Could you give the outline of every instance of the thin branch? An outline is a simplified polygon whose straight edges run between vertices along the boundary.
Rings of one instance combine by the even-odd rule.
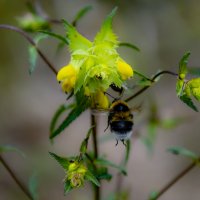
[[[29,191],[24,185],[25,184],[21,183],[21,181],[17,178],[15,174],[8,165],[2,156],[0,154],[0,161],[9,173],[13,179],[21,189],[24,193],[30,200],[34,200]]]
[[[93,143],[94,147],[95,159],[98,157],[98,150],[97,137],[97,133],[96,120],[94,115],[91,115],[91,124],[93,127]]]
[[[134,74],[135,74],[151,82],[153,82],[152,79],[149,78],[135,70],[134,69]]]
[[[97,159],[98,157],[99,152],[98,147],[97,136],[97,132],[96,121],[95,116],[91,114],[91,126],[93,126],[93,138],[94,152],[94,156],[95,158],[93,159]],[[95,191],[94,198],[96,200],[100,200],[101,198],[101,194],[100,187],[94,186],[95,187]]]
[[[50,62],[40,49],[38,48],[35,42],[26,32],[19,28],[14,26],[3,24],[1,26],[0,24],[0,29],[5,29],[9,30],[14,31],[22,35],[30,44],[34,46],[40,56],[52,71],[57,75],[57,70],[55,68]]]
[[[133,99],[138,96],[150,87],[152,85],[147,85],[149,86],[145,86],[134,94],[126,99],[125,98],[125,102],[127,102]],[[150,79],[152,83],[155,82],[156,78],[157,78],[162,75],[165,74],[173,75],[174,76],[178,76],[178,74],[170,71],[164,71],[166,70],[162,71],[153,76],[153,77],[154,78]]]
[[[50,23],[58,25],[63,24],[62,20],[58,19],[52,19],[47,17],[46,20]]]
[[[159,191],[154,199],[155,200],[159,199],[159,197],[160,197],[167,191],[176,183],[184,176],[189,172],[196,166],[196,162],[194,162],[189,165],[175,177],[168,183]]]

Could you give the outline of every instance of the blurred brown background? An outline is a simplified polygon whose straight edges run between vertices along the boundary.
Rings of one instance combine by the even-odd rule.
[[[86,112],[63,133],[55,139],[54,144],[50,144],[48,137],[51,118],[58,106],[65,102],[66,97],[62,92],[53,74],[40,58],[35,71],[30,77],[28,71],[28,53],[27,48],[29,44],[18,34],[4,30],[0,30],[0,145],[7,144],[12,145],[22,150],[27,155],[26,160],[14,153],[3,154],[5,158],[11,167],[24,182],[28,183],[28,178],[35,169],[39,175],[39,187],[40,199],[45,200],[80,199],[84,200],[92,199],[92,192],[89,184],[80,190],[74,191],[65,197],[63,195],[63,187],[62,180],[65,174],[59,165],[49,156],[48,151],[52,151],[58,154],[67,156],[77,154],[80,143],[87,131],[90,123],[89,112]],[[114,29],[121,41],[127,41],[135,44],[141,48],[140,53],[124,48],[120,49],[121,56],[136,69],[150,76],[160,69],[166,69],[177,72],[179,60],[186,51],[191,51],[189,65],[199,67],[200,59],[199,55],[200,49],[200,1],[192,0],[165,0],[161,1],[155,0],[150,1],[146,0],[118,0],[119,9],[114,19]],[[134,142],[128,167],[128,174],[123,183],[123,189],[130,191],[130,199],[137,200],[146,200],[150,192],[161,188],[187,165],[190,161],[185,158],[172,155],[165,150],[172,146],[182,146],[200,154],[199,114],[194,112],[177,99],[175,89],[175,78],[167,75],[162,77],[159,83],[131,103],[133,105],[139,102],[145,102],[141,116],[136,117],[136,123],[142,119],[148,109],[148,101],[154,101],[158,104],[159,114],[163,119],[180,116],[191,118],[173,130],[165,131],[159,129],[153,152],[151,155],[140,139]],[[93,9],[78,23],[78,29],[90,39],[94,37],[105,17],[112,9],[116,5],[116,1],[102,0],[49,0],[40,2],[47,13],[51,18],[72,20],[77,11],[86,5],[92,5]],[[195,168],[159,199],[164,200],[200,200],[200,195],[199,187],[200,183],[200,170]],[[20,16],[27,12],[24,0],[0,0],[0,24],[6,24],[17,25],[16,16]],[[0,200],[26,200],[26,198],[4,168],[0,164]],[[56,54],[57,41],[53,39],[48,39],[42,42],[41,48],[57,69],[68,63],[68,53],[67,48]],[[107,155],[109,159],[117,163],[121,160],[124,150],[124,146],[120,144],[116,147],[114,139],[100,145],[100,152]],[[103,182],[103,194],[104,200],[115,187],[115,178],[110,182]],[[103,124],[99,128],[99,136],[105,135],[104,130],[107,118],[102,116],[99,121]],[[64,33],[62,27],[55,25],[53,30]],[[146,129],[142,126],[140,130],[141,135],[146,135]],[[116,170],[111,169],[112,174],[117,175]]]

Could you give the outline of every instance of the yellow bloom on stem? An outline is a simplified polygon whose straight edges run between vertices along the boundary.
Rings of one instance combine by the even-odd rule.
[[[71,187],[73,188],[82,186],[84,182],[85,173],[87,172],[87,169],[83,164],[76,162],[72,163],[71,163],[68,168],[67,176],[67,180],[71,181],[70,182]]]
[[[103,91],[98,91],[98,92],[94,94],[94,98],[95,108],[103,109],[107,109],[109,106],[109,102],[108,98],[104,93]]]
[[[120,72],[121,77],[123,80],[127,80],[128,78],[132,77],[134,72],[133,71],[132,67],[124,61],[120,59],[120,60],[117,61],[117,67],[119,74]]]
[[[76,80],[77,74],[77,72],[75,68],[70,64],[66,66],[65,66],[58,72],[57,77],[57,79],[60,83],[61,81],[63,91],[68,92],[69,92],[74,88]]]
[[[103,23],[100,30],[96,35],[93,42],[90,41],[79,33],[74,26],[65,21],[65,25],[67,29],[67,34],[69,42],[69,48],[71,55],[70,61],[70,65],[67,66],[60,70],[57,79],[62,82],[62,87],[65,92],[68,92],[73,89],[75,95],[82,90],[86,96],[90,97],[94,99],[94,107],[96,103],[98,107],[107,108],[109,104],[107,98],[102,92],[107,91],[112,84],[120,88],[127,79],[133,76],[133,70],[130,65],[125,62],[120,56],[116,49],[119,47],[119,42],[117,37],[112,29],[112,21],[117,9],[115,8],[106,18]],[[101,101],[97,100],[101,98]]]

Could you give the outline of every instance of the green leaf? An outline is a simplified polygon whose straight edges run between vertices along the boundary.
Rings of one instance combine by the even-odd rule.
[[[128,161],[130,156],[131,144],[130,140],[128,140],[127,143],[126,148],[126,152],[125,156],[124,165],[126,165]]]
[[[138,52],[140,52],[140,50],[136,45],[129,43],[124,42],[120,42],[119,45],[120,47],[124,47],[122,46],[130,48]]]
[[[198,109],[197,108],[192,101],[190,97],[189,97],[185,94],[181,96],[180,97],[181,101],[182,101],[191,108],[195,111],[198,112]]]
[[[136,85],[143,86],[151,86],[152,85],[152,81],[150,81],[146,79],[143,78],[139,80]]]
[[[88,143],[89,138],[93,130],[93,127],[91,127],[88,132],[86,137],[83,141],[80,148],[80,152],[84,154],[85,152],[86,154]]]
[[[60,106],[55,113],[51,121],[50,128],[50,135],[54,132],[55,128],[56,125],[58,120],[61,115],[62,114],[66,111],[73,108],[75,105],[76,104],[70,104],[68,105],[64,104]]]
[[[30,177],[29,184],[29,190],[33,199],[33,200],[37,200],[39,198],[38,191],[38,183],[37,174],[35,173]]]
[[[184,80],[180,79],[178,79],[176,83],[176,92],[178,97],[180,97],[182,95],[184,86]]]
[[[56,136],[58,135],[74,121],[77,117],[81,115],[81,113],[85,111],[90,105],[90,102],[88,98],[86,97],[84,97],[81,102],[77,103],[77,104],[68,115],[64,120],[58,127],[56,130],[51,133],[50,138],[51,139],[52,139]]]
[[[180,124],[184,122],[185,120],[186,122],[186,119],[178,117],[177,118],[167,119],[161,121],[160,123],[160,127],[166,129],[172,129],[176,127]]]
[[[36,46],[30,46],[29,49],[29,65],[30,63],[29,70],[29,74],[31,75],[36,68],[36,64],[38,53],[37,55],[37,51],[35,47]]]
[[[67,37],[64,37],[60,35],[50,31],[44,30],[40,30],[42,31],[38,31],[44,34],[48,35],[55,38],[59,40],[63,43],[69,45],[69,42]]]
[[[188,53],[185,53],[183,57],[181,59],[179,63],[179,77],[180,75],[181,74],[186,75],[188,71],[187,66],[188,61],[190,54],[190,52],[186,52]]]
[[[157,200],[158,196],[159,193],[155,191],[154,191],[152,192],[151,192],[148,200]]]
[[[112,175],[108,173],[102,173],[98,175],[98,179],[100,180],[104,179],[102,180],[108,180],[109,182],[112,178]]]
[[[107,16],[102,25],[100,31],[95,37],[94,42],[95,40],[95,45],[99,45],[97,44],[103,45],[101,44],[107,42],[112,46],[116,46],[118,43],[117,37],[113,32],[112,28],[112,24],[113,18],[116,13],[117,9],[117,8],[116,6],[108,16]]]
[[[186,74],[187,76],[188,71],[187,67],[188,59],[190,55],[189,51],[188,53],[184,54],[184,55],[181,59],[179,63],[179,71],[178,76],[179,74],[176,84],[176,92],[178,97],[185,103],[190,107],[196,111],[197,111],[195,106],[194,105],[192,101],[189,97],[189,96],[184,93],[185,79]]]
[[[93,175],[91,171],[87,170],[86,174],[85,175],[85,179],[92,182],[93,183],[97,186],[100,187],[100,183],[97,178]]]
[[[29,74],[31,75],[36,68],[36,64],[38,56],[38,54],[37,50],[35,46],[31,45],[28,50],[29,52]],[[47,38],[48,37],[44,34],[38,34],[34,39],[34,40],[36,44],[37,47],[39,43],[42,40]]]
[[[9,152],[15,152],[19,154],[23,157],[25,158],[26,157],[24,153],[20,150],[12,146],[8,145],[0,145],[0,153]]]
[[[103,158],[97,158],[95,161],[96,164],[102,166],[108,166],[118,169],[123,175],[127,175],[127,173],[124,167],[125,166],[120,166],[113,163]]]
[[[92,46],[92,42],[91,42],[86,38],[79,33],[76,29],[75,27],[74,27],[69,23],[65,20],[63,20],[64,25],[67,30],[67,36],[69,40],[69,47],[70,51],[73,51],[71,52],[78,50],[87,50]]]
[[[155,122],[151,122],[148,124],[147,131],[148,131],[146,136],[142,138],[142,140],[145,145],[150,152],[152,152],[154,144],[155,144],[155,142],[157,134],[156,129],[157,131],[158,124]]]
[[[176,155],[181,155],[189,158],[193,160],[193,161],[197,161],[199,160],[199,156],[195,153],[189,150],[182,147],[172,147],[168,149],[168,151]]]
[[[64,157],[61,157],[51,152],[48,153],[61,165],[64,169],[68,169],[68,167],[70,163],[69,159]]]
[[[72,188],[69,180],[68,180],[64,182],[64,195],[68,194],[73,188]]]
[[[48,36],[42,33],[41,34],[37,34],[34,38],[34,40],[37,46],[39,43],[39,42],[43,40],[44,39],[48,38]]]
[[[93,6],[89,5],[87,6],[86,6],[80,10],[79,11],[76,15],[72,23],[75,27],[76,26],[78,21],[89,12],[92,8],[92,7]]]
[[[98,180],[102,180],[102,179],[110,181],[112,179],[112,175],[108,172],[108,168],[106,167],[99,167],[96,169],[92,169],[94,170],[98,170],[96,171],[96,175],[98,179]]]

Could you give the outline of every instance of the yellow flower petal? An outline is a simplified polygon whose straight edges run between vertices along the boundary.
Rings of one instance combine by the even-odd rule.
[[[66,80],[62,82],[62,87],[63,91],[67,92],[67,93],[71,91],[74,87],[75,83],[75,80],[72,84],[69,79],[66,79]]]
[[[61,69],[58,73],[57,75],[57,79],[60,83],[61,82],[62,87],[63,91],[68,92],[69,92],[74,88],[76,80],[77,74],[76,69],[70,64],[62,68]]]
[[[100,91],[96,93],[95,96],[95,104],[96,108],[105,109],[107,109],[109,106],[109,101],[106,95],[101,91]]]
[[[72,76],[76,76],[76,71],[74,67],[70,64],[66,66],[65,66],[62,68],[61,69],[58,73],[57,76],[57,80],[60,81],[61,81],[67,78]]]
[[[133,76],[133,70],[130,65],[125,62],[122,60],[118,60],[117,63],[117,68],[120,74],[122,79],[125,80],[126,80],[131,77]]]

